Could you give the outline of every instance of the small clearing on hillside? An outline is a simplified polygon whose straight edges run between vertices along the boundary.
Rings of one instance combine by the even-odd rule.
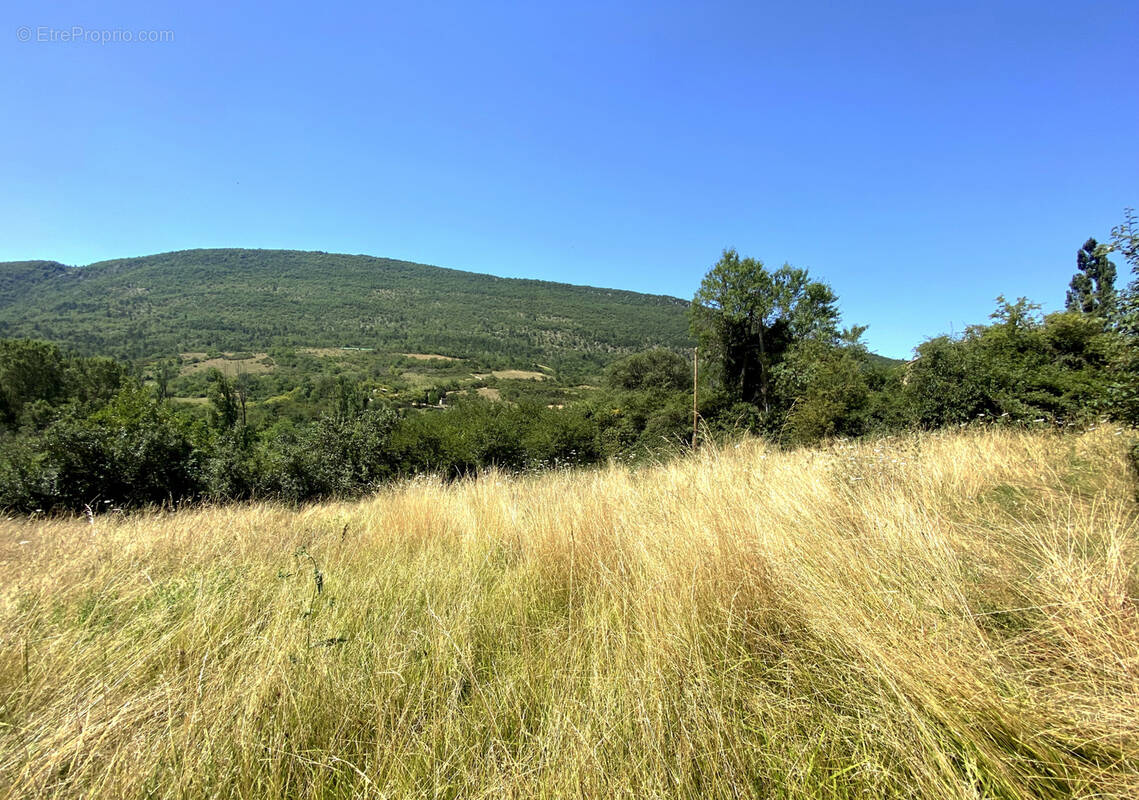
[[[189,375],[215,368],[228,377],[243,373],[261,374],[272,371],[275,367],[267,353],[255,353],[247,358],[231,358],[232,354],[225,354],[221,357],[210,358],[186,364],[180,370],[180,375]],[[183,354],[183,360],[191,354]]]
[[[455,361],[462,360],[457,358],[438,354],[418,353],[402,353],[403,356],[414,360],[432,360]]]
[[[549,376],[541,372],[513,369],[508,370],[496,370],[491,373],[495,378],[511,380],[530,380],[539,381],[548,380]]]

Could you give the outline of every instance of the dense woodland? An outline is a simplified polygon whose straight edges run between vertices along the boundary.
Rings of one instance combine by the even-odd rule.
[[[675,298],[530,280],[508,279],[388,259],[314,252],[227,249],[183,251],[68,268],[53,262],[19,262],[0,265],[0,338],[31,338],[58,342],[75,353],[135,360],[165,357],[185,351],[255,352],[296,348],[367,348],[383,352],[418,352],[479,359],[486,368],[535,361],[572,373],[589,375],[617,356],[656,346],[687,346],[686,303]]]
[[[975,424],[1086,426],[1104,418],[1139,423],[1139,227],[1130,209],[1102,244],[1091,238],[1078,249],[1063,311],[1044,316],[1030,300],[999,298],[989,322],[923,342],[908,364],[875,357],[861,344],[862,327],[841,327],[838,298],[827,284],[787,264],[775,270],[729,249],[706,275],[693,301],[530,281],[513,281],[367,257],[267,251],[191,251],[76,268],[41,262],[9,263],[0,272],[0,381],[0,507],[22,512],[111,509],[270,497],[292,502],[367,492],[395,478],[424,473],[460,478],[490,467],[522,471],[661,457],[692,446],[691,344],[700,343],[699,444],[753,432],[790,447],[832,438]]]

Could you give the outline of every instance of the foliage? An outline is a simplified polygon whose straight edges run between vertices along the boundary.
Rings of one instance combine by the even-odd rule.
[[[175,415],[169,408],[153,402],[148,392],[138,387],[127,387],[108,404],[85,418],[69,413],[53,423],[44,433],[42,441],[44,459],[43,468],[50,482],[51,495],[40,502],[74,509],[99,502],[120,505],[140,505],[178,502],[195,497],[201,489],[201,452],[197,448],[202,433]]]
[[[14,428],[24,426],[43,428],[64,403],[76,405],[81,410],[89,410],[105,403],[127,383],[129,370],[124,366],[108,358],[79,358],[66,356],[55,344],[29,340],[0,340],[0,428]]]
[[[1022,297],[1014,304],[1001,297],[993,315],[994,325],[969,327],[961,338],[939,337],[922,344],[906,375],[905,393],[912,406],[916,423],[928,428],[965,423],[980,418],[1007,418],[1014,421],[1042,420],[1075,422],[1109,412],[1107,363],[1112,341],[1099,320],[1077,312],[1060,312],[1041,319],[1035,306]]]
[[[690,313],[692,331],[720,369],[720,377],[729,392],[741,401],[757,405],[765,415],[772,412],[772,374],[795,343],[811,338],[832,343],[837,337],[837,299],[828,285],[810,280],[806,271],[785,265],[770,273],[758,259],[740,257],[734,249],[728,249],[706,275],[694,298]]]
[[[660,347],[651,350],[631,355],[611,365],[607,371],[606,382],[613,389],[629,391],[682,391],[689,386],[691,379],[691,367],[684,358],[675,352]]]
[[[399,418],[394,412],[384,407],[374,406],[355,414],[331,414],[323,416],[313,425],[296,434],[277,435],[278,447],[268,451],[268,462],[262,480],[262,488],[271,495],[296,501],[324,497],[348,496],[375,489],[394,474],[395,467],[390,440]]]
[[[1139,220],[1136,216],[1134,209],[1128,207],[1124,212],[1124,221],[1111,229],[1111,244],[1106,252],[1118,252],[1123,256],[1134,272],[1139,276]]]
[[[54,404],[64,395],[64,361],[59,348],[49,343],[24,340],[20,341],[0,341],[0,422],[11,427],[22,417],[25,407],[34,402]]]
[[[419,352],[381,354],[371,350],[276,348],[270,352],[193,352],[180,359],[149,360],[142,369],[101,357],[82,358],[41,340],[0,341],[0,508],[78,510],[95,501],[125,505],[274,498],[294,502],[363,494],[395,479],[428,473],[449,480],[474,476],[488,469],[519,472],[659,457],[684,450],[692,444],[693,402],[689,361],[675,349],[657,347],[627,354],[612,346],[595,364],[608,363],[603,388],[574,382],[574,371],[535,362],[526,369],[473,371],[476,361]],[[1108,314],[1109,273],[1099,260],[1106,250],[1088,241],[1080,263],[1094,303],[1044,317],[1029,300],[999,301],[988,325],[970,325],[960,337],[939,336],[918,346],[916,360],[906,365],[871,355],[861,342],[862,326],[839,331],[837,299],[828,286],[789,266],[769,272],[760,261],[727,250],[706,277],[690,309],[692,332],[701,340],[703,360],[698,394],[701,443],[753,430],[786,447],[917,427],[929,429],[985,422],[1081,424],[1106,416],[1139,423],[1139,335],[1125,322],[1133,287]],[[94,281],[148,274],[145,258],[91,271]],[[234,252],[203,251],[168,264],[230,266]],[[14,291],[27,291],[26,283],[68,281],[69,272],[25,270]],[[397,264],[386,277],[417,281],[429,268]],[[484,277],[442,273],[460,289],[485,285]],[[252,253],[248,273],[262,275],[263,253]],[[361,263],[328,257],[351,274]],[[1119,229],[1113,240],[1126,255],[1126,233]],[[296,268],[297,254],[271,254]],[[509,304],[520,284],[495,299]],[[483,352],[481,364],[504,356]]]
[[[1094,238],[1089,238],[1077,253],[1077,273],[1073,276],[1066,299],[1067,310],[1108,318],[1115,312],[1117,297],[1115,286],[1116,268]]]
[[[865,348],[857,341],[858,330],[848,334],[841,346],[815,338],[805,340],[792,348],[777,369],[776,383],[780,404],[788,409],[781,431],[781,440],[789,444],[807,444],[830,438],[858,436],[866,432],[871,425],[869,412],[870,390]]]

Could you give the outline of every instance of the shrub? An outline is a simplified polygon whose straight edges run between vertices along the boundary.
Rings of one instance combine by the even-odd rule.
[[[663,391],[676,391],[685,389],[691,381],[691,367],[683,357],[672,351],[662,348],[656,348],[651,350],[631,355],[611,365],[606,376],[608,385],[614,389],[630,391],[652,390]]]
[[[138,387],[131,387],[120,392],[107,406],[84,418],[70,412],[54,423],[44,433],[42,445],[52,498],[57,505],[77,510],[99,499],[121,504],[137,505],[183,500],[199,495],[203,488],[200,442],[202,434],[163,405],[156,403],[146,391]]]

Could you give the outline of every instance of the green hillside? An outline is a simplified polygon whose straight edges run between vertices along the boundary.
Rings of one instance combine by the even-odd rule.
[[[38,285],[52,278],[66,274],[68,270],[64,265],[49,261],[21,261],[17,262],[0,262],[0,308],[7,309],[10,305],[20,302]]]
[[[69,267],[50,262],[0,262],[0,338],[27,337],[56,341],[81,353],[142,360],[190,351],[266,351],[275,348],[360,347],[390,352],[433,353],[462,357],[493,357],[519,363],[542,362],[568,368],[596,368],[620,355],[658,345],[677,347],[689,345],[685,301],[676,298],[531,280],[508,279],[370,256],[277,250],[216,249],[183,251]]]

